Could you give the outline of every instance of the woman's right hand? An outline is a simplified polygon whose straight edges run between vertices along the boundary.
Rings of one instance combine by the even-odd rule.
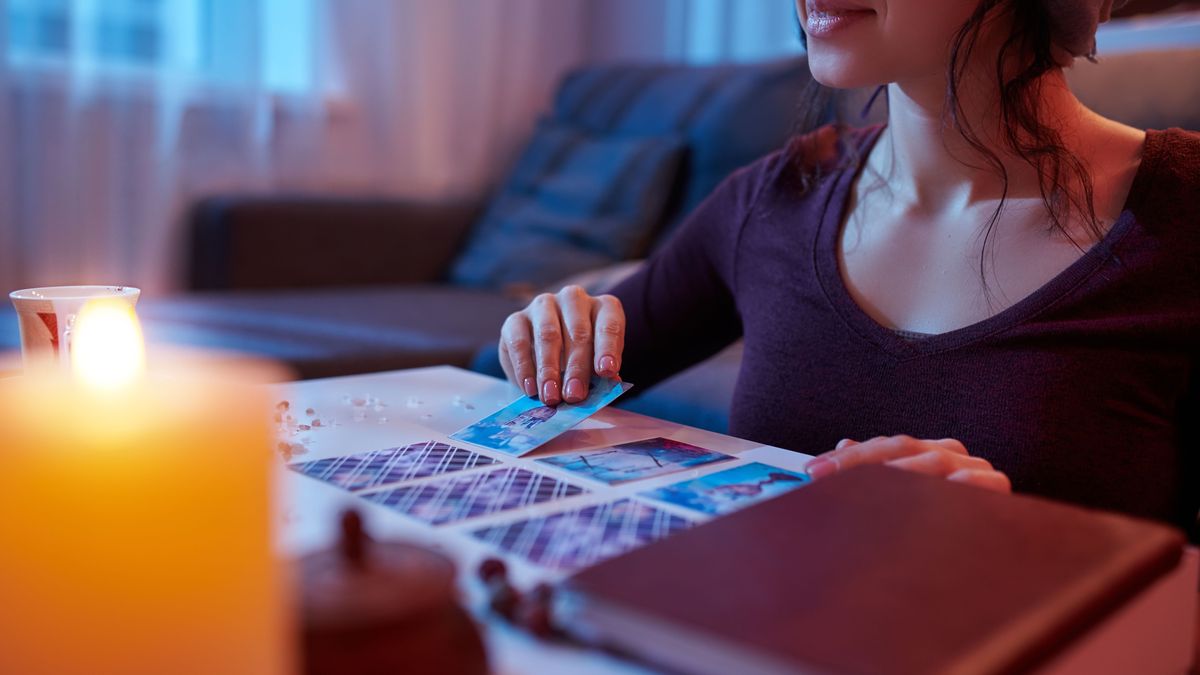
[[[529,396],[539,398],[544,404],[552,406],[561,402],[576,403],[586,398],[592,373],[609,378],[619,378],[625,333],[625,318],[621,302],[612,295],[589,296],[581,286],[567,286],[556,294],[545,293],[538,296],[525,308],[510,315],[503,324],[499,346],[500,363],[508,379]]]

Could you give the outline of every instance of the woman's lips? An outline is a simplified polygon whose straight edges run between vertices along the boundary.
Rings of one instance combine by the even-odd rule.
[[[809,3],[805,31],[809,37],[826,37],[874,14],[872,10],[836,6],[831,3]]]

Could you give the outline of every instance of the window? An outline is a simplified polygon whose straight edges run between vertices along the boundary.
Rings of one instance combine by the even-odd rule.
[[[260,85],[272,91],[302,93],[314,88],[314,0],[0,0],[5,7],[7,28],[6,58],[12,67],[57,67],[86,72],[120,75],[171,75],[204,84],[236,85]]]

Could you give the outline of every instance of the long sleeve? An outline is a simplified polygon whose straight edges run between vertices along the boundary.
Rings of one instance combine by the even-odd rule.
[[[742,326],[736,299],[737,253],[739,238],[765,181],[770,180],[780,159],[779,152],[731,174],[680,226],[677,232],[640,270],[611,291],[624,305],[627,322],[625,350],[622,361],[622,377],[643,389],[710,356],[742,336]]]

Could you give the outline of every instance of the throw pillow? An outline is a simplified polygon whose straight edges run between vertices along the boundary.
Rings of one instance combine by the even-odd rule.
[[[451,281],[463,285],[496,287],[522,283],[540,286],[576,273],[601,267],[641,254],[661,220],[676,178],[685,146],[677,137],[598,136],[546,121],[540,125],[499,193],[494,197],[465,248],[452,266]]]

